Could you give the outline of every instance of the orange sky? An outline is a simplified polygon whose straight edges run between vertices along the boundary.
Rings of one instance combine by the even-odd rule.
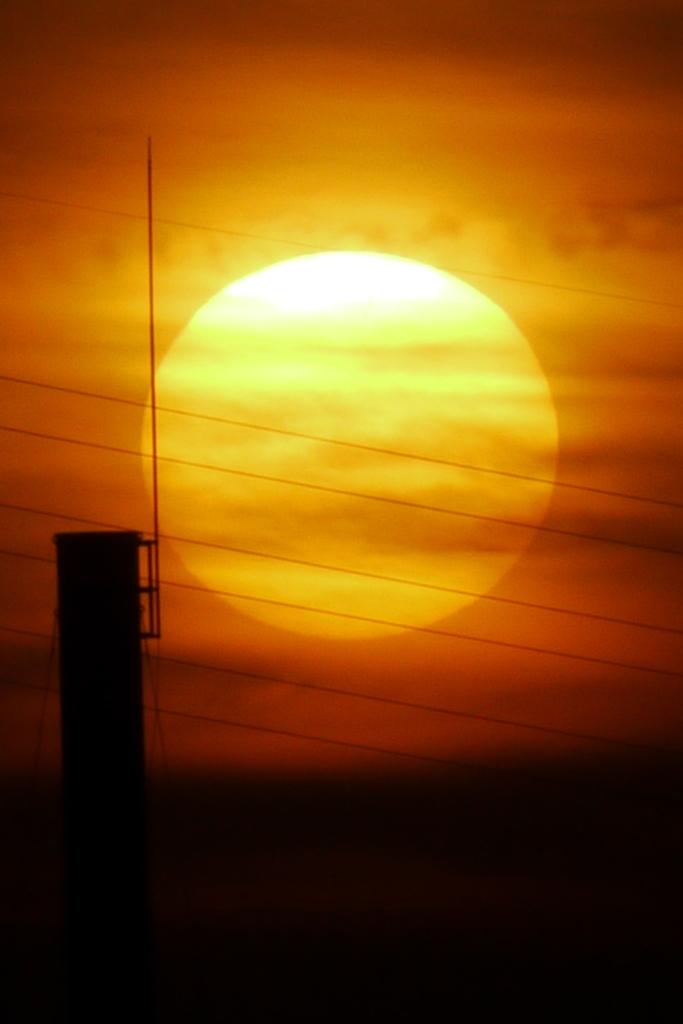
[[[195,311],[228,282],[280,260],[320,248],[391,252],[457,273],[503,307],[526,336],[549,379],[560,427],[559,480],[683,503],[680,431],[683,226],[681,191],[681,11],[679,3],[434,3],[340,0],[223,4],[72,2],[54,7],[28,2],[2,18],[0,74],[0,374],[143,401],[147,392],[145,226],[146,135],[154,141],[158,339],[162,354]],[[240,615],[213,597],[167,587],[162,654],[264,674],[608,737],[673,746],[680,728],[680,679],[423,634],[350,642],[300,638]],[[166,667],[161,699],[164,706],[247,723],[480,763],[589,756],[596,747],[554,736],[369,703],[271,683]],[[494,595],[678,628],[681,608],[680,558],[541,532]],[[1,431],[2,502],[143,529],[152,523],[139,460]],[[437,629],[683,672],[679,636],[482,601],[435,625]],[[168,750],[177,765],[215,770],[251,765],[281,771],[333,764],[370,767],[394,763],[374,756],[179,720],[168,724]],[[2,425],[138,449],[142,410],[2,381]],[[681,510],[556,489],[546,526],[681,550]],[[1,555],[0,625],[50,633],[55,587],[51,566]],[[8,686],[3,688],[6,768],[29,767],[40,698]],[[53,532],[73,528],[65,521],[0,508],[0,549],[51,557]],[[7,632],[0,636],[2,679],[35,682],[44,678],[46,646]],[[162,548],[164,579],[193,582],[172,550]],[[627,302],[586,292],[634,296],[646,302]],[[557,284],[551,289],[509,279]]]

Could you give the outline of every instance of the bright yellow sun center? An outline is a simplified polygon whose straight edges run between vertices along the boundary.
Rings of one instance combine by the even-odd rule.
[[[555,415],[546,379],[526,340],[502,310],[474,289],[446,273],[409,260],[379,254],[339,252],[300,257],[266,268],[225,288],[200,309],[174,343],[157,371],[159,404],[200,416],[163,415],[160,436],[160,454],[181,461],[160,463],[163,532],[224,546],[232,550],[174,542],[185,565],[206,587],[236,595],[226,598],[243,613],[282,628],[308,634],[354,638],[384,634],[445,618],[491,588],[527,546],[546,509],[551,487],[481,469],[552,479],[557,441]],[[189,462],[222,467],[226,472],[182,464]]]

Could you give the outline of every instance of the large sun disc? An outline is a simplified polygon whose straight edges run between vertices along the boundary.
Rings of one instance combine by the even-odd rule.
[[[525,338],[501,309],[475,289],[444,272],[410,260],[372,253],[322,253],[281,262],[233,283],[206,302],[176,339],[156,373],[159,404],[196,415],[163,414],[160,433],[161,455],[160,479],[164,533],[201,543],[173,542],[186,567],[208,588],[232,594],[227,599],[242,612],[278,627],[303,633],[348,638],[372,636],[443,619],[491,588],[527,547],[546,510],[551,486],[517,477],[553,478],[557,439],[555,416],[547,381]]]

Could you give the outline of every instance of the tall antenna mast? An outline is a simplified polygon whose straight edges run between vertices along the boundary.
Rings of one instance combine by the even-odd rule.
[[[154,254],[152,140],[148,136],[147,177],[147,217],[148,269],[149,333],[151,418],[152,450],[153,510],[153,570],[150,581],[151,590],[149,607],[150,612],[149,633],[154,636],[160,635],[159,550],[159,514],[158,469],[157,406],[156,379],[155,311],[154,304]]]

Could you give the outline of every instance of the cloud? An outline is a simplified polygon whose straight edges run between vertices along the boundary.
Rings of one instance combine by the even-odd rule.
[[[412,242],[417,245],[436,242],[451,241],[460,237],[465,227],[463,220],[451,213],[436,213],[421,226],[413,231]]]
[[[552,244],[555,249],[564,255],[573,255],[582,250],[589,249],[604,250],[622,248],[628,248],[643,251],[673,251],[683,249],[683,196],[664,199],[649,199],[623,204],[587,204],[551,229]]]

